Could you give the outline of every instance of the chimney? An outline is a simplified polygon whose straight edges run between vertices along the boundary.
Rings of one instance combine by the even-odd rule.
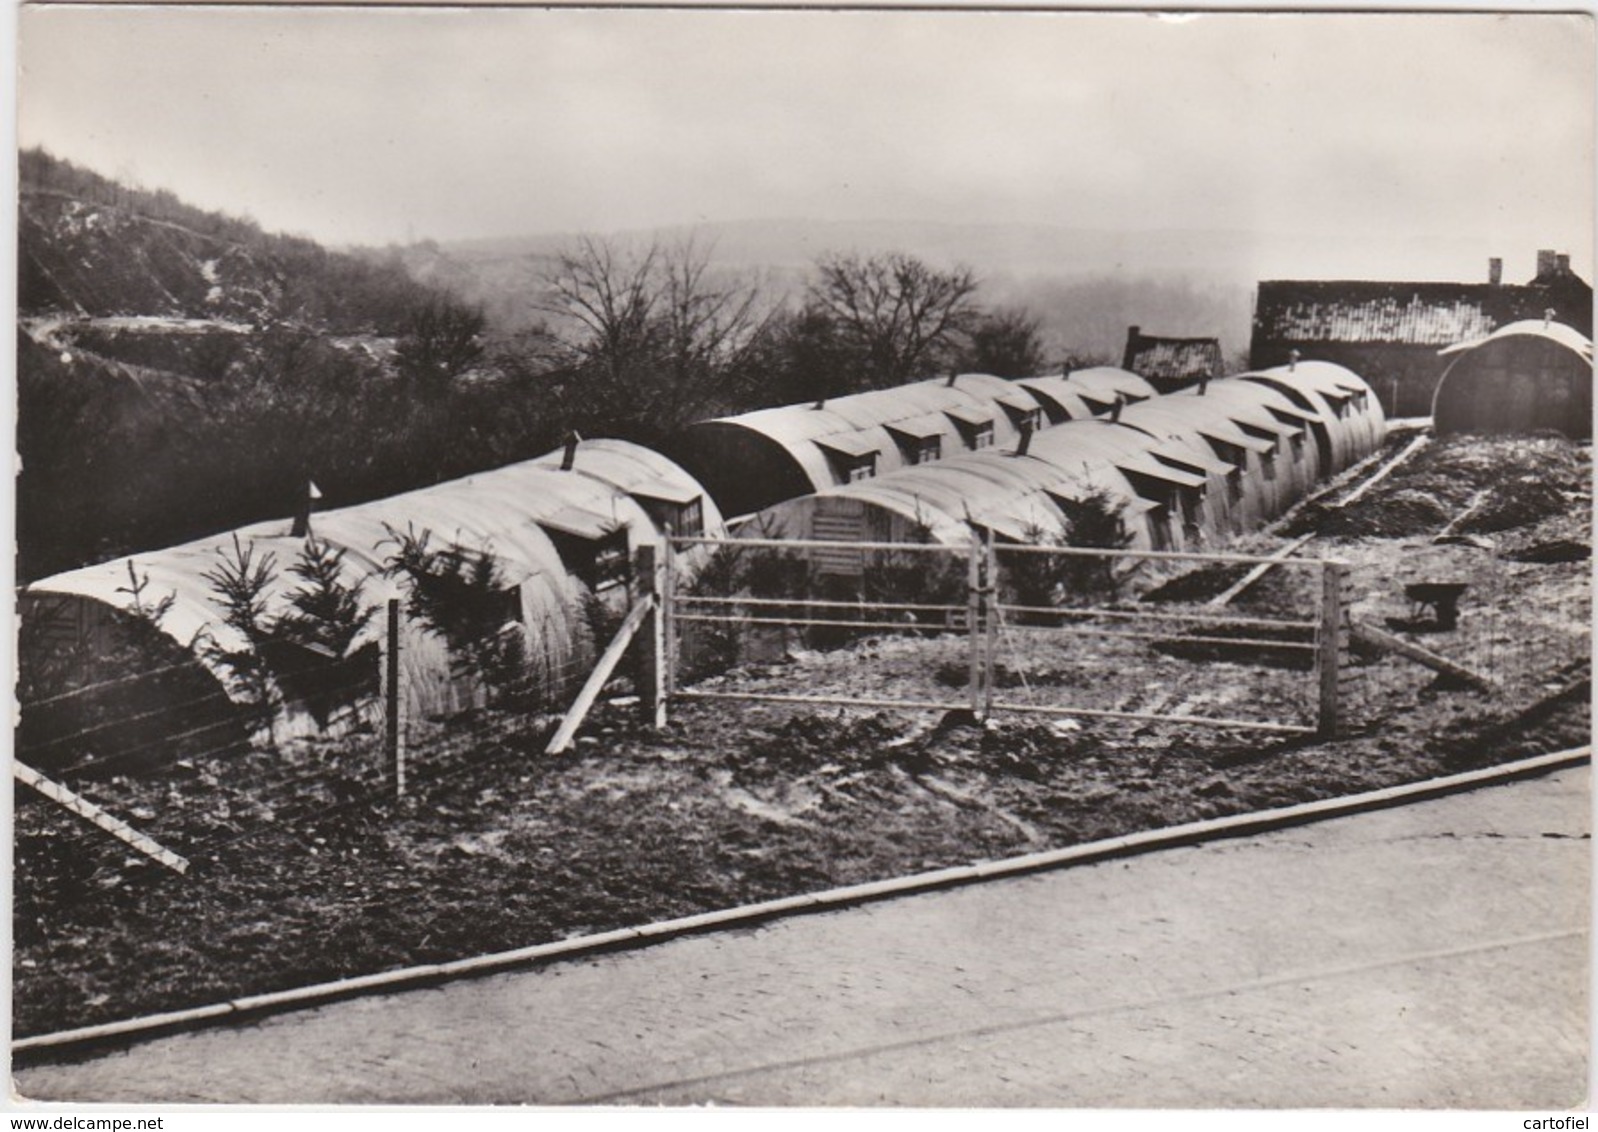
[[[322,494],[314,481],[306,480],[306,490],[292,521],[290,536],[297,538],[306,538],[311,536],[310,519],[317,500],[322,499]]]
[[[1557,258],[1554,250],[1538,250],[1537,255],[1537,280],[1541,281],[1550,278],[1556,270]]]
[[[948,377],[946,383],[946,387],[954,387],[956,381],[957,375],[955,372],[951,372]]]
[[[826,399],[823,397],[816,400],[813,406],[813,410],[821,410],[825,408]]]
[[[1210,375],[1207,374],[1200,377],[1197,388],[1197,395],[1202,396],[1206,395],[1207,387],[1211,379]]]
[[[1488,281],[1490,285],[1496,287],[1502,285],[1502,274],[1503,262],[1500,257],[1493,257],[1489,259],[1489,276]]]
[[[1111,408],[1109,418],[1111,422],[1118,422],[1120,417],[1123,404],[1123,397],[1118,393]]]
[[[1557,312],[1552,308],[1547,308],[1544,312],[1544,326],[1545,330],[1549,326]]]
[[[1570,256],[1567,254],[1560,254],[1556,256],[1556,271],[1561,276],[1566,276],[1570,274]]]
[[[1300,357],[1300,352],[1296,349],[1292,349],[1289,354],[1288,371],[1292,372],[1296,371],[1296,365]]]
[[[1134,325],[1128,328],[1127,342],[1124,353],[1122,368],[1130,371],[1133,367],[1140,344],[1141,332],[1140,326]]]
[[[565,444],[561,467],[561,471],[570,471],[574,468],[575,457],[578,445],[582,439],[578,433],[573,431],[568,434]]]
[[[1020,436],[1015,455],[1019,457],[1027,455],[1033,430],[1030,423],[1022,421],[1020,428]]]

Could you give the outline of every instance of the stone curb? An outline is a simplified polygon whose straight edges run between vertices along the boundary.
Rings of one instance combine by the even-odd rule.
[[[759,923],[784,916],[832,910],[873,901],[1226,838],[1252,834],[1410,803],[1590,762],[1590,745],[1483,769],[1331,799],[1201,821],[1000,860],[827,890],[455,961],[406,968],[266,994],[245,996],[221,1003],[13,1040],[12,1056],[54,1054],[70,1056],[99,1045],[327,1003],[374,992],[390,992],[560,959],[569,959],[713,930]]]

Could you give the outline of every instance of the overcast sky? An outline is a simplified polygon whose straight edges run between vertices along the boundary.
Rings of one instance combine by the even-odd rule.
[[[780,217],[1034,222],[1100,229],[1239,229],[1343,238],[1475,235],[1513,257],[1510,275],[1525,274],[1532,248],[1558,246],[1591,278],[1593,31],[1584,16],[1208,14],[1196,17],[1066,13],[163,9],[25,8],[20,15],[19,141],[117,176],[332,243],[372,243]]]

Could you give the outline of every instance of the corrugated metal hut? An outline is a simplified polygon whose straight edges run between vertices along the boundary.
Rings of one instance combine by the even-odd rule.
[[[1108,411],[1118,399],[1152,396],[1154,390],[1134,375],[1112,370],[1015,382],[989,375],[967,374],[855,394],[807,404],[771,408],[691,425],[668,446],[668,453],[708,490],[728,517],[749,514],[786,499],[995,446],[1013,445],[1023,428],[1036,429],[1058,421]]]
[[[1518,433],[1554,429],[1574,439],[1592,438],[1593,342],[1573,328],[1554,321],[1526,320],[1509,324],[1483,338],[1448,347],[1439,353],[1452,357],[1436,391],[1432,409],[1434,429],[1438,433]]]
[[[965,542],[972,528],[987,529],[1003,540],[1026,542],[1067,534],[1069,504],[1091,491],[1102,491],[1118,502],[1135,549],[1210,549],[1281,514],[1339,466],[1378,449],[1386,428],[1372,392],[1340,366],[1317,371],[1300,365],[1298,373],[1273,372],[1226,379],[1122,408],[1113,417],[1069,422],[1033,435],[1024,448],[975,453],[786,501],[762,512],[752,529],[776,537],[879,541]],[[1364,400],[1365,409],[1341,417],[1319,398],[1321,387]]]
[[[457,551],[469,559],[491,556],[501,586],[493,617],[503,617],[503,631],[521,634],[527,681],[553,695],[584,674],[595,647],[588,620],[598,602],[616,605],[625,600],[632,550],[670,529],[718,536],[725,532],[718,508],[686,473],[658,454],[621,441],[593,441],[577,445],[567,471],[563,452],[361,505],[315,514],[310,523],[314,539],[343,554],[342,581],[362,585],[361,602],[376,611],[388,597],[405,595],[408,584],[384,572],[406,535],[427,536],[430,550]],[[258,524],[172,548],[90,566],[30,583],[18,596],[25,643],[20,665],[72,688],[134,676],[157,667],[189,670],[184,686],[245,704],[251,698],[221,655],[249,648],[243,633],[228,625],[208,574],[234,554],[234,539],[258,563],[271,554],[277,571],[261,596],[269,619],[287,612],[300,581],[289,572],[305,544],[286,520]],[[314,702],[330,683],[347,684],[360,695],[362,672],[376,679],[375,644],[383,630],[381,615],[372,617],[342,656],[321,656],[284,646],[267,658],[282,702],[279,724],[325,715],[328,706]],[[401,651],[401,696],[410,715],[446,713],[482,702],[485,688],[452,657],[440,631],[407,617]],[[132,577],[145,582],[141,597],[146,606],[172,595],[158,632],[128,611]]]
[[[1128,370],[1105,366],[1085,368],[1058,375],[1048,375],[1019,379],[1016,383],[1035,395],[1041,404],[1048,423],[1055,424],[1109,414],[1117,404],[1130,405],[1157,396],[1158,391],[1145,379]]]

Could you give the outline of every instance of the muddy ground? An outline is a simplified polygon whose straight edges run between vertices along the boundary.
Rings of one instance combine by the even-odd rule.
[[[351,756],[345,792],[335,774],[315,807],[274,812],[226,782],[227,767],[186,767],[183,777],[93,784],[93,795],[195,861],[185,877],[146,863],[19,788],[14,895],[14,1032],[25,1036],[413,964],[445,960],[839,885],[1063,846],[1127,832],[1368,790],[1588,742],[1590,471],[1587,448],[1552,439],[1434,444],[1348,509],[1308,508],[1290,533],[1318,534],[1300,553],[1349,561],[1354,612],[1491,678],[1489,692],[1371,649],[1355,649],[1345,676],[1345,735],[1333,741],[1172,722],[999,714],[984,725],[942,714],[705,700],[677,703],[662,733],[641,729],[630,706],[605,705],[567,756],[541,755],[550,722],[484,712],[413,733],[419,780],[401,801],[369,793],[370,744]],[[1201,655],[1167,640],[1103,640],[1010,626],[996,636],[1000,701],[1312,724],[1314,674],[1290,656]],[[706,691],[832,692],[959,702],[965,693],[965,641],[951,637],[894,635],[835,649],[789,647],[699,685]],[[1442,572],[1465,582],[1458,626],[1440,632],[1404,597],[1403,580]],[[1305,582],[1280,570],[1237,600],[1239,617],[1302,617]],[[1126,608],[1187,608],[1225,587],[1237,572],[1212,571],[1178,580],[1159,602],[1128,594]],[[335,746],[252,757],[302,768],[342,756]],[[1280,545],[1287,532],[1251,539],[1251,550]],[[1438,534],[1473,539],[1437,546]]]

